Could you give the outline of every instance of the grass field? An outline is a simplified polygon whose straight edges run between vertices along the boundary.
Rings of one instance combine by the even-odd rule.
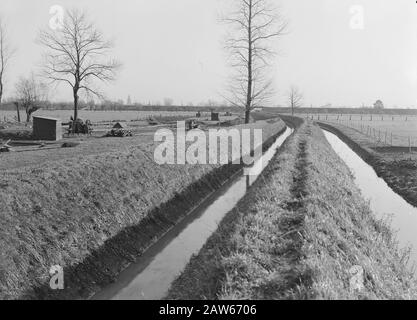
[[[148,111],[87,111],[79,110],[79,117],[85,120],[89,120],[93,122],[114,121],[128,121],[145,120],[151,117],[194,117],[197,112],[184,112],[176,111],[172,112],[164,111],[154,111],[156,112]],[[58,118],[64,122],[69,121],[71,116],[74,114],[72,110],[44,110],[40,109],[32,115],[39,116],[44,116]],[[16,111],[0,111],[0,121],[3,121],[5,117],[10,120],[14,120],[16,116]],[[23,120],[25,118],[24,112],[21,111],[21,116]]]
[[[92,139],[75,148],[54,150],[39,150],[31,152],[1,154],[0,206],[4,209],[0,210],[0,247],[0,299],[27,298],[47,298],[51,291],[42,289],[49,281],[49,267],[58,264],[64,268],[68,290],[59,293],[64,297],[86,297],[99,287],[112,281],[113,277],[145,249],[151,243],[178,220],[203,197],[217,188],[231,174],[237,171],[241,166],[199,165],[157,165],[153,158],[155,145],[152,134],[130,138],[106,138],[99,141]],[[265,141],[284,129],[284,124],[280,120],[252,123],[249,127],[262,128]]]
[[[166,299],[362,299],[408,299],[417,297],[416,281],[405,265],[405,255],[398,250],[390,229],[385,223],[375,218],[355,185],[350,171],[333,150],[318,127],[310,123],[301,126],[287,142],[252,188],[250,193],[241,200],[237,207],[228,214],[197,256],[193,257],[185,270],[173,285]],[[357,264],[364,268],[364,288],[360,291],[351,286],[352,273]]]
[[[300,116],[318,121],[324,121],[331,123],[341,124],[345,126],[353,128],[366,134],[376,142],[387,145],[408,147],[410,146],[417,147],[417,116],[395,115],[382,114],[376,115],[372,115],[366,114],[362,115],[354,114],[345,114],[341,115],[331,114],[303,114]]]

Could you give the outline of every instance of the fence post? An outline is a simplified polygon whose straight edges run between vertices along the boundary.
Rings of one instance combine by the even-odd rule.
[[[412,151],[411,146],[411,138],[409,135],[408,139],[409,145],[409,153],[413,152]]]

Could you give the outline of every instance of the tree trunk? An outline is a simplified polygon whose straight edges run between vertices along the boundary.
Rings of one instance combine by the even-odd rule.
[[[13,103],[15,104],[17,113],[17,120],[19,124],[21,121],[20,114],[19,103],[17,102]]]
[[[75,122],[78,118],[78,98],[79,100],[78,93],[78,89],[76,86],[73,90],[74,104],[74,120]]]
[[[250,122],[250,110],[246,110],[245,113],[245,124],[249,124]]]
[[[245,122],[246,124],[250,123],[250,114],[252,102],[252,81],[253,83],[252,74],[252,21],[252,0],[250,0],[249,3],[249,14],[248,35],[248,45],[249,43],[248,52],[248,81],[247,94],[246,103]]]
[[[0,78],[0,106],[2,102],[3,88],[3,84],[1,80],[1,75]]]

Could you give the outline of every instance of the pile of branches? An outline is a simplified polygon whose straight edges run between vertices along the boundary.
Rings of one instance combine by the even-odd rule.
[[[107,133],[106,137],[131,137],[133,136],[132,131],[124,129],[112,129],[111,131]]]
[[[0,153],[9,152],[13,151],[10,145],[8,144],[12,141],[10,140],[6,141],[8,142],[2,143],[0,141]]]

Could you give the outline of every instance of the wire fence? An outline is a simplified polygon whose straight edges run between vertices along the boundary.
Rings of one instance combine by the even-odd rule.
[[[336,123],[358,131],[365,135],[378,145],[383,146],[387,146],[404,147],[410,152],[417,150],[417,117],[413,116],[397,115],[357,115],[313,114],[306,114],[305,117],[311,120],[323,121]],[[399,134],[398,131],[403,132],[403,134]]]

